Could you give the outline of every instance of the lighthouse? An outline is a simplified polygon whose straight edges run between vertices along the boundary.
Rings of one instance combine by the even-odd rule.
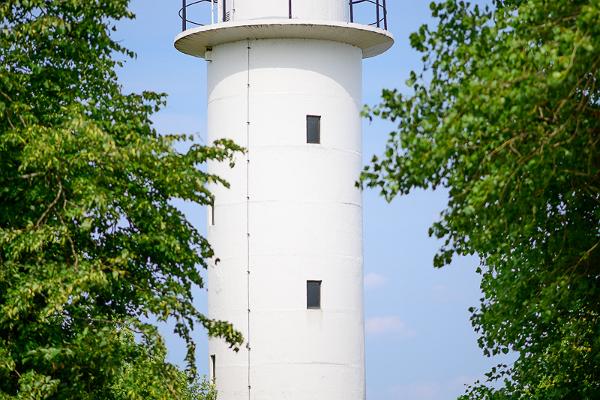
[[[245,336],[245,346],[235,353],[220,339],[209,339],[209,370],[221,400],[361,400],[365,398],[365,373],[361,191],[354,186],[361,170],[361,111],[362,59],[384,53],[394,42],[387,28],[386,0],[184,0],[180,13],[183,31],[174,39],[178,51],[207,60],[208,98],[207,128],[208,142],[227,137],[245,148],[232,169],[227,163],[210,162],[207,169],[228,181],[231,187],[213,187],[214,202],[208,211],[208,238],[217,256],[208,271],[208,313],[211,318],[229,321]]]

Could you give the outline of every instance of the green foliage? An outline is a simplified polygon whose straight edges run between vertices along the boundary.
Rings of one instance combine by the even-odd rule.
[[[195,325],[203,325],[210,335],[222,337],[236,348],[244,339],[228,323],[208,319],[193,307],[192,289],[204,285],[198,270],[213,253],[208,243],[173,204],[175,198],[202,204],[211,204],[210,184],[227,184],[220,179],[198,169],[207,160],[228,161],[239,148],[227,140],[208,146],[191,145],[186,152],[175,151],[174,144],[186,136],[160,136],[152,126],[150,117],[164,104],[163,96],[155,93],[123,94],[115,76],[116,58],[133,55],[109,37],[115,20],[133,17],[127,9],[128,0],[8,0],[0,2],[0,399],[195,398],[179,396],[175,369],[164,362],[164,348],[159,333],[147,320],[174,321],[176,333],[187,342],[189,376],[195,376],[194,343],[190,334]],[[130,381],[142,382],[142,376],[149,386],[129,385],[127,395],[120,395],[114,390]],[[137,343],[131,339],[131,332],[136,332]],[[142,372],[141,365],[152,366]]]
[[[531,0],[497,1],[492,9],[454,0],[448,0],[430,5],[437,27],[424,26],[410,37],[412,46],[422,53],[423,71],[411,74],[408,84],[414,93],[407,97],[394,90],[384,90],[382,104],[369,113],[398,123],[398,129],[391,133],[383,158],[374,158],[361,177],[362,185],[379,188],[388,200],[417,188],[448,188],[450,200],[439,221],[433,225],[429,233],[446,241],[433,261],[436,268],[449,264],[453,256],[478,254],[481,259],[482,289],[484,297],[471,318],[486,356],[515,352],[518,357],[514,365],[494,368],[488,375],[488,382],[470,387],[465,399],[594,399],[600,392],[600,186],[598,142],[600,138],[600,0]]]
[[[160,346],[156,349],[138,345],[133,339],[133,335],[123,335],[123,344],[127,351],[121,368],[116,380],[111,389],[114,399],[119,400],[173,399],[184,400],[216,400],[216,392],[214,386],[206,380],[200,381],[195,377],[179,370],[173,366],[164,362],[166,354],[164,346]]]

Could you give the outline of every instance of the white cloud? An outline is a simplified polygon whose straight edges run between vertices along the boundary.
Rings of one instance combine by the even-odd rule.
[[[386,277],[380,274],[376,273],[367,273],[364,278],[364,285],[366,289],[372,289],[380,287],[384,285],[387,281]]]
[[[411,337],[415,335],[414,330],[410,329],[405,322],[396,316],[381,316],[379,317],[373,317],[366,320],[365,326],[367,334],[375,335],[386,334],[396,334],[405,337]]]

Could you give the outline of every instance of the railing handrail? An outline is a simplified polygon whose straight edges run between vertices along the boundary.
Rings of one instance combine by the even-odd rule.
[[[178,15],[179,15],[182,21],[182,31],[186,31],[188,23],[192,24],[196,26],[203,26],[206,24],[199,23],[194,21],[187,18],[187,9],[190,7],[200,3],[206,2],[210,3],[212,1],[213,4],[218,4],[218,0],[196,0],[189,3],[185,0],[182,0],[182,6],[179,11]]]
[[[354,22],[354,5],[367,2],[375,5],[376,21],[368,24],[372,26],[382,27],[386,30],[388,29],[386,0],[349,0],[350,18],[350,22]],[[186,31],[188,23],[197,26],[204,26],[205,24],[196,22],[187,18],[187,10],[188,8],[197,4],[205,2],[212,3],[212,5],[217,4],[219,0],[194,0],[188,4],[188,0],[182,0],[182,6],[179,11],[179,15],[182,21],[182,31]],[[223,21],[227,20],[226,0],[223,0]],[[292,0],[288,0],[289,10],[289,19],[292,19]]]
[[[383,27],[386,31],[388,29],[386,0],[349,0],[350,10],[350,22],[354,22],[354,5],[366,2],[375,5],[376,11],[376,21],[368,24],[372,26],[376,26],[379,28]]]

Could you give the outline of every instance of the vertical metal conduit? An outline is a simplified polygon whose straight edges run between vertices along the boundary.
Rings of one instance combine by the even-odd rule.
[[[251,269],[250,246],[251,242],[250,231],[250,149],[250,132],[251,126],[250,115],[251,111],[250,104],[251,97],[250,94],[251,86],[250,82],[251,50],[250,40],[248,38],[247,43],[247,80],[246,97],[247,107],[246,112],[247,116],[246,120],[246,227],[247,249],[247,337],[247,374],[248,400],[251,400],[251,325],[251,298],[250,294],[251,288]]]

